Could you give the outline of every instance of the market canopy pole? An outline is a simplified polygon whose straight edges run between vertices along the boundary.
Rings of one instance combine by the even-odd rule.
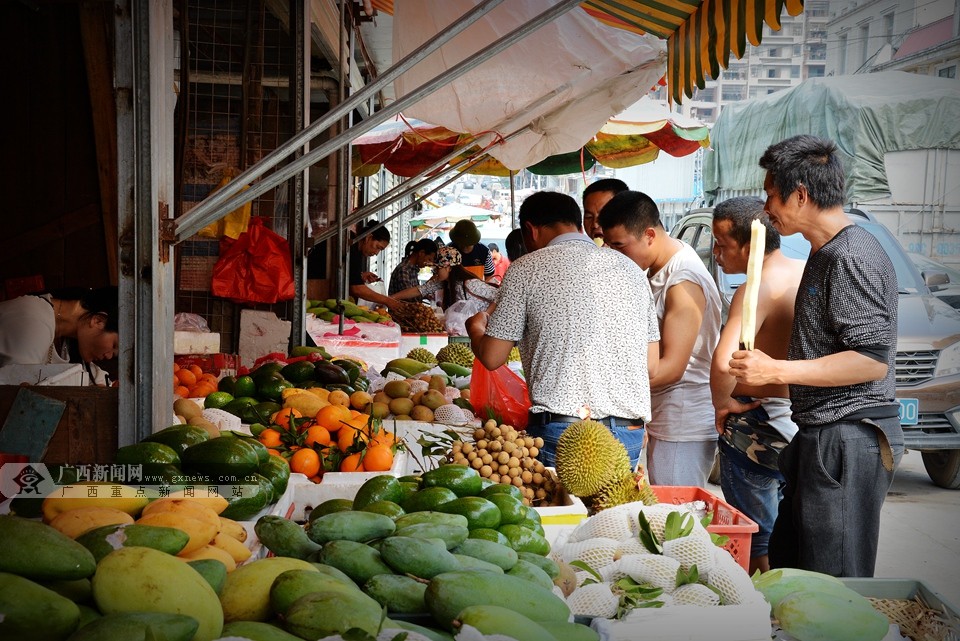
[[[287,165],[224,202],[216,197],[227,188],[217,192],[178,220],[174,240],[180,242],[193,235],[209,222],[217,219],[226,212],[231,211],[279,185],[295,174],[308,167],[416,102],[520,41],[530,33],[551,22],[579,5],[579,0],[562,0],[558,4],[483,49],[472,57],[459,63],[411,92],[402,99],[383,109],[364,121],[330,140],[319,147]],[[238,184],[231,191],[239,191],[250,180],[244,173],[233,180]],[[260,162],[271,159],[273,164],[279,162],[275,152]],[[258,165],[250,169],[259,168],[260,175],[269,168]],[[208,202],[215,199],[220,205],[212,205]],[[288,147],[289,143],[280,148]]]
[[[175,242],[180,242],[191,236],[208,224],[218,219],[220,212],[233,211],[221,206],[230,198],[241,192],[247,184],[259,178],[296,150],[300,149],[314,137],[339,122],[342,117],[363,104],[383,88],[498,6],[504,0],[484,0],[472,10],[389,69],[374,81],[338,105],[242,173],[222,188],[217,190],[177,220]]]

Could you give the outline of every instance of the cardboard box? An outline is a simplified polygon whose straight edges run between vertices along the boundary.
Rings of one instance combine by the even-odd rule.
[[[218,353],[208,354],[176,355],[173,361],[180,367],[188,367],[194,364],[198,365],[205,372],[209,372],[219,377],[229,375],[235,374],[240,365],[240,360],[239,356],[235,354]]]

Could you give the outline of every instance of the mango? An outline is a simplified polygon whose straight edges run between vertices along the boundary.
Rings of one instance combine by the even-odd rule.
[[[426,589],[426,584],[407,576],[391,574],[382,574],[373,577],[363,585],[363,591],[377,601],[391,613],[403,613],[414,614],[427,612],[424,597]]]
[[[181,552],[177,557],[184,561],[209,560],[216,560],[224,565],[228,574],[236,569],[237,564],[233,557],[226,551],[210,544],[207,544],[197,549],[187,552]]]
[[[382,560],[381,552],[368,545],[352,541],[339,540],[326,543],[316,557],[319,562],[328,565],[341,571],[357,584],[362,585],[371,578],[379,574],[391,574],[394,570]]]
[[[352,593],[335,591],[309,593],[295,601],[286,612],[284,619],[284,626],[286,630],[304,639],[320,639],[329,636],[342,635],[352,628],[358,628],[375,637],[379,629],[382,613],[380,604],[370,597],[359,591]]]
[[[515,639],[523,639],[523,641],[558,641],[558,639],[536,622],[524,615],[511,609],[492,605],[473,605],[465,608],[459,614],[453,626],[458,629],[465,625],[471,626],[486,636],[499,635]]]
[[[0,515],[0,541],[2,541],[2,553],[0,553],[0,572],[10,572],[26,578],[40,580],[72,580],[90,577],[97,566],[93,556],[85,547],[49,526],[42,523],[8,515]]]
[[[537,565],[522,559],[518,559],[517,563],[507,572],[507,574],[528,580],[549,590],[554,586],[553,581],[545,571]]]
[[[257,536],[261,544],[277,556],[305,559],[320,549],[320,545],[310,540],[304,528],[293,521],[276,515],[263,515],[256,523],[254,527]]]
[[[802,641],[879,641],[885,637],[889,629],[889,622],[885,615],[876,610],[867,599],[849,588],[845,588],[849,594],[830,593],[815,591],[800,591],[787,595],[774,606],[773,613],[784,631]]]
[[[425,579],[430,579],[439,574],[461,569],[459,561],[449,552],[434,544],[429,540],[403,536],[393,536],[384,540],[381,545],[380,553],[383,559],[395,572]]]
[[[202,547],[210,542],[216,535],[218,531],[218,526],[211,525],[211,523],[188,516],[181,512],[159,511],[139,518],[136,524],[140,525],[173,528],[183,531],[188,535],[189,540],[179,554],[187,554]]]
[[[274,581],[270,590],[270,607],[275,614],[282,616],[297,599],[313,592],[332,591],[341,591],[356,592],[360,590],[353,581],[348,579],[344,581],[322,572],[318,572],[302,570],[289,570],[280,574]]]
[[[245,542],[248,536],[248,533],[245,527],[240,523],[234,520],[220,516],[219,515],[220,525],[220,532],[225,534],[241,542]]]
[[[33,641],[62,641],[77,628],[80,618],[80,610],[74,602],[28,579],[12,574],[0,572],[0,639],[29,639]]]
[[[538,624],[549,632],[559,641],[601,641],[600,635],[590,627],[579,623],[569,622],[542,621]]]
[[[43,521],[48,524],[60,513],[79,508],[98,507],[105,507],[120,510],[136,518],[149,501],[149,497],[137,496],[143,492],[135,488],[114,483],[94,482],[79,482],[70,485],[58,487],[56,493],[48,496],[44,500],[42,506]],[[114,491],[118,486],[121,497],[112,496]],[[96,496],[91,496],[91,492],[96,492]]]
[[[188,499],[191,503],[196,503],[210,508],[219,515],[229,506],[229,502],[223,496],[212,496],[196,497],[188,495],[188,491],[184,489],[182,490],[173,491],[164,499],[184,498]]]
[[[226,580],[227,574],[226,566],[222,561],[214,559],[197,559],[193,560],[187,560],[187,564],[199,573],[211,586],[219,596]]]
[[[442,524],[454,526],[458,526],[466,528],[468,524],[467,518],[459,514],[450,514],[442,512],[428,510],[409,513],[402,516],[395,521],[398,530],[417,523],[425,523]]]
[[[133,517],[125,512],[111,508],[99,507],[82,507],[59,513],[50,521],[49,525],[70,538],[75,539],[82,534],[92,529],[107,525],[130,524],[134,522]]]
[[[218,533],[222,526],[218,511],[214,510],[209,504],[198,502],[194,499],[182,497],[165,497],[153,501],[144,508],[140,518],[162,512],[170,512],[182,514],[189,517],[206,522],[215,528]]]
[[[518,553],[512,548],[505,545],[484,539],[469,538],[459,546],[451,551],[455,554],[460,554],[477,558],[498,566],[505,571],[509,571],[518,561]]]
[[[456,525],[425,523],[415,523],[397,529],[395,535],[417,538],[430,538],[443,540],[447,549],[450,550],[460,545],[468,538],[469,532],[467,527]]]
[[[129,546],[110,553],[99,562],[92,583],[94,599],[100,611],[106,614],[129,612],[158,612],[190,616],[198,622],[198,628],[191,641],[209,641],[220,637],[223,624],[223,611],[216,593],[207,581],[196,571],[180,559],[150,548]]]
[[[269,593],[274,580],[283,572],[293,569],[303,569],[311,571],[318,571],[312,564],[304,560],[282,557],[267,557],[245,564],[229,574],[220,595],[220,600],[225,621],[267,621],[271,615]]]
[[[560,573],[560,567],[555,561],[547,557],[529,552],[517,552],[519,559],[529,562],[540,567],[549,577],[551,581],[557,578]]]
[[[178,554],[186,545],[189,541],[189,536],[186,532],[175,528],[135,524],[121,525],[108,525],[87,531],[75,540],[89,550],[98,563],[104,556],[117,549],[135,546],[153,548],[172,555]]]
[[[223,636],[228,637],[238,637],[255,641],[303,641],[298,637],[292,635],[278,627],[268,623],[247,621],[236,621],[225,624],[223,631]]]
[[[375,513],[355,511],[330,513],[311,521],[307,527],[307,535],[311,541],[320,544],[336,540],[350,540],[358,542],[365,542],[389,536],[395,532],[396,527],[394,521],[389,517]]]
[[[77,630],[86,626],[87,624],[99,619],[103,616],[100,612],[93,607],[83,604],[77,604],[80,611],[80,617]]]
[[[91,581],[85,578],[68,581],[49,581],[39,582],[37,583],[78,604],[84,603],[90,600],[92,593]]]
[[[100,641],[128,639],[162,639],[166,641],[188,641],[194,637],[199,626],[197,620],[189,616],[176,614],[153,612],[126,612],[103,616],[83,627],[69,637],[69,641]]]
[[[453,553],[453,555],[460,563],[462,569],[467,570],[490,571],[502,574],[504,570],[496,565],[471,556]]]

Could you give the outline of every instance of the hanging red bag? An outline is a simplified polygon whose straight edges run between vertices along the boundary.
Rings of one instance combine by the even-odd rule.
[[[528,411],[531,405],[527,386],[524,380],[505,364],[492,371],[487,369],[479,360],[475,358],[470,383],[470,401],[476,416],[482,420],[493,418],[499,422],[511,425],[519,430],[525,429],[528,422]]]
[[[235,240],[224,238],[221,242],[220,256],[213,268],[211,289],[212,295],[229,299],[237,303],[272,303],[292,299],[295,294],[291,254],[287,240],[264,226],[262,217],[255,217],[250,220],[248,229]]]

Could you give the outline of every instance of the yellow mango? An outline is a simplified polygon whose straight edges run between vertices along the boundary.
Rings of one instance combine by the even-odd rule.
[[[325,388],[321,387],[312,387],[305,390],[317,396],[322,400],[327,401],[330,391]]]
[[[174,512],[209,523],[219,532],[221,527],[221,522],[218,513],[208,506],[194,499],[180,497],[180,498],[165,497],[152,502],[143,509],[140,517],[162,512]]]
[[[311,393],[304,393],[288,397],[283,404],[284,408],[291,408],[299,411],[302,416],[307,417],[315,417],[319,410],[330,404],[328,402]]]
[[[185,615],[195,618],[200,625],[191,641],[210,641],[221,636],[223,624],[223,614],[217,594],[206,580],[183,560],[160,551],[143,547],[127,547],[111,552],[100,561],[92,581],[93,596],[97,607],[103,614],[126,612],[160,612]]]
[[[225,621],[267,621],[271,616],[269,592],[274,580],[282,573],[288,570],[299,569],[318,572],[319,570],[307,561],[286,557],[266,557],[241,566],[229,574],[220,595],[220,600]]]
[[[237,564],[242,563],[251,557],[251,550],[245,545],[234,538],[221,532],[215,536],[211,544],[212,546],[220,549],[228,553]]]
[[[60,513],[79,508],[94,507],[106,507],[120,510],[136,518],[150,500],[138,489],[120,484],[100,482],[79,482],[71,485],[58,487],[55,493],[44,498],[41,508],[44,522],[49,523]]]
[[[130,514],[113,508],[99,507],[82,507],[59,513],[50,521],[49,525],[70,538],[75,539],[85,532],[98,527],[108,525],[131,524],[135,521]]]
[[[219,561],[226,567],[227,572],[231,572],[236,569],[237,563],[233,556],[225,550],[211,544],[209,544],[187,553],[180,552],[177,556],[185,561],[191,561],[203,559],[211,559]]]
[[[187,545],[181,550],[181,554],[189,553],[209,543],[217,535],[217,528],[209,523],[178,512],[161,511],[142,517],[136,521],[136,524],[176,528],[186,533],[190,537]]]
[[[219,518],[221,525],[220,532],[228,535],[242,543],[246,541],[248,534],[246,529],[243,525],[236,521],[225,517],[220,516]]]
[[[186,490],[171,492],[166,498],[186,498],[193,502],[209,507],[218,515],[224,511],[229,506],[229,502],[221,496],[188,496]]]
[[[295,395],[308,393],[307,390],[300,388],[293,387],[289,388],[286,388],[281,391],[281,399],[285,400],[290,397]]]

